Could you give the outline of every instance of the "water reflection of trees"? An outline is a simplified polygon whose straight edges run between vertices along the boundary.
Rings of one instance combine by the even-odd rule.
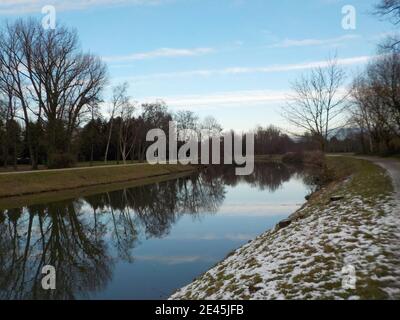
[[[254,167],[254,171],[252,175],[244,176],[236,176],[235,166],[214,166],[207,169],[206,173],[211,179],[220,178],[223,184],[231,186],[236,186],[241,183],[246,183],[261,190],[266,190],[273,192],[280,188],[282,184],[289,181],[293,175],[298,175],[303,178],[304,169],[302,167],[290,166],[286,166],[285,164],[278,162],[257,162]]]
[[[89,196],[74,200],[0,211],[0,299],[70,299],[82,297],[91,292],[101,291],[111,279],[115,258],[130,262],[134,261],[133,249],[142,238],[162,238],[170,232],[172,226],[184,215],[189,215],[198,220],[202,215],[215,213],[225,199],[225,186],[235,186],[240,183],[247,183],[257,188],[275,191],[294,174],[299,174],[302,170],[288,167],[281,164],[256,164],[254,174],[250,176],[236,176],[234,167],[230,166],[211,167],[198,174],[186,178]],[[41,287],[42,269],[46,265],[55,266],[57,271],[57,290],[44,291]]]
[[[187,214],[197,217],[202,213],[212,213],[216,211],[224,199],[224,186],[220,183],[206,181],[199,175],[188,178],[85,197],[81,199],[0,211],[0,299],[71,299],[84,296],[89,292],[95,292],[103,289],[111,277],[115,258],[133,261],[132,252],[142,232],[147,237],[162,237],[168,234],[171,227],[182,215]],[[42,269],[46,264],[56,267],[57,290],[44,291],[41,287]],[[113,257],[109,246],[114,247],[119,257]]]
[[[44,298],[63,299],[72,299],[77,294],[83,294],[88,291],[95,291],[104,287],[110,277],[110,270],[111,264],[106,254],[105,243],[100,235],[95,233],[93,229],[82,217],[79,202],[68,202],[44,206],[33,206],[26,209],[15,209],[2,212],[2,222],[0,226],[0,299],[40,299]],[[56,268],[57,286],[63,290],[45,291],[41,290],[42,268],[46,265],[51,265]]]

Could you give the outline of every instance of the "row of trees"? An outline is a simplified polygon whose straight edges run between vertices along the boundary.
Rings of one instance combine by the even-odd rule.
[[[327,66],[320,67],[310,72],[310,74],[299,79],[293,85],[293,94],[284,110],[284,116],[292,124],[308,133],[302,138],[309,141],[312,148],[333,152],[355,152],[388,154],[398,152],[400,148],[400,52],[396,46],[385,46],[377,57],[367,65],[366,70],[355,77],[349,89],[345,89],[346,77],[336,60],[328,61]]]
[[[46,159],[50,162],[61,154],[67,154],[72,151],[73,139],[77,128],[98,106],[101,99],[101,93],[107,81],[107,75],[106,66],[99,57],[83,52],[80,48],[76,31],[61,26],[54,30],[44,30],[40,23],[34,19],[21,20],[5,25],[0,32],[0,96],[1,104],[0,119],[1,135],[6,147],[2,151],[3,162],[7,164],[10,151],[15,164],[19,137],[18,126],[24,128],[24,142],[33,168],[37,168],[41,146],[45,147]]]
[[[102,103],[102,93],[107,83],[107,68],[100,58],[82,51],[75,31],[62,26],[54,30],[44,30],[38,21],[31,19],[6,24],[0,31],[0,160],[6,166],[29,162],[35,170],[40,162],[50,167],[70,167],[76,160],[99,161],[117,160],[125,163],[129,160],[143,161],[150,142],[146,142],[146,134],[150,129],[157,128],[168,132],[169,121],[176,121],[178,130],[206,131],[210,137],[219,134],[223,129],[212,116],[201,121],[197,115],[190,111],[170,112],[163,102],[136,105],[128,94],[128,86],[125,82],[113,88],[108,119],[104,119],[99,110]],[[394,36],[381,45],[378,57],[367,66],[366,70],[354,79],[350,90],[345,90],[346,76],[335,58],[293,83],[293,94],[284,110],[284,115],[290,123],[308,134],[295,141],[275,127],[259,128],[254,129],[256,154],[279,154],[304,148],[311,149],[316,148],[326,151],[361,151],[371,153],[398,152],[400,143],[400,45]],[[396,25],[400,22],[399,0],[382,0],[377,7],[377,13],[391,18]],[[345,138],[338,138],[337,133],[346,128],[351,128]],[[178,138],[182,143],[190,137],[183,132]]]
[[[165,103],[161,101],[136,105],[128,94],[128,84],[124,83],[114,87],[109,112],[110,118],[106,120],[100,115],[93,117],[79,132],[79,153],[81,160],[88,161],[101,161],[116,160],[125,163],[129,160],[135,160],[144,161],[147,149],[152,142],[146,141],[146,136],[150,129],[161,129],[169,136],[169,125],[172,120],[176,123],[176,128],[180,133],[177,138],[182,144],[191,136],[184,133],[190,130],[198,133],[207,131],[207,135],[216,135],[222,132],[223,129],[214,117],[209,116],[202,120],[193,112],[185,110],[176,112],[170,111]]]
[[[324,65],[313,70],[293,83],[293,95],[289,97],[289,102],[285,108],[283,115],[291,124],[307,133],[308,137],[313,141],[314,147],[323,151],[342,152],[355,152],[389,154],[399,152],[400,148],[400,42],[398,36],[392,35],[380,44],[377,57],[370,62],[365,69],[351,81],[350,89],[347,89],[347,77],[335,58],[331,60]],[[388,17],[397,26],[400,22],[400,0],[382,0],[376,7],[376,13],[382,17]]]
[[[114,87],[113,99],[110,109],[110,119],[106,120],[99,115],[88,122],[79,132],[79,150],[80,160],[87,161],[117,160],[125,163],[129,160],[135,160],[144,161],[147,148],[152,142],[146,142],[146,133],[153,128],[162,129],[168,135],[170,121],[174,121],[178,132],[178,144],[182,144],[190,138],[192,133],[196,133],[204,139],[221,135],[223,128],[214,117],[208,116],[201,120],[194,112],[186,110],[170,112],[166,104],[162,102],[158,102],[139,106],[135,106],[127,95],[127,83]],[[278,128],[273,126],[265,127],[258,126],[252,132],[255,138],[255,155],[274,154],[281,154],[301,148],[300,142],[296,142]],[[231,130],[230,134],[238,136],[242,134]],[[223,140],[221,140],[221,152],[223,149]]]
[[[62,167],[71,166],[76,159],[95,160],[103,160],[116,159],[125,162],[129,159],[143,160],[148,145],[145,140],[147,131],[153,128],[164,129],[167,133],[169,121],[176,120],[178,124],[178,129],[204,129],[214,134],[223,130],[214,118],[209,117],[201,121],[193,112],[185,111],[172,114],[164,103],[159,102],[137,106],[128,95],[128,85],[124,83],[115,87],[111,99],[110,118],[106,120],[101,116],[102,93],[107,83],[107,67],[98,56],[82,52],[76,31],[62,26],[54,30],[44,30],[39,21],[33,19],[21,20],[6,24],[0,31],[0,160],[4,166],[12,165],[16,168],[18,163],[29,162],[33,169],[37,169],[39,163],[45,164],[49,167]]]
[[[18,20],[13,23],[5,25],[0,32],[0,142],[2,147],[0,151],[0,160],[4,166],[13,165],[17,170],[17,165],[22,163],[31,164],[34,170],[41,163],[51,168],[72,166],[75,161],[104,161],[115,160],[125,163],[129,160],[144,161],[147,148],[151,143],[146,141],[146,135],[149,130],[156,128],[168,133],[169,123],[175,120],[179,134],[178,139],[182,144],[189,139],[191,132],[201,132],[209,137],[219,135],[224,128],[211,115],[202,120],[192,111],[171,112],[163,101],[138,105],[128,94],[129,88],[126,82],[112,88],[112,95],[107,104],[102,99],[102,92],[107,83],[106,65],[96,56],[82,52],[79,46],[76,31],[63,27],[45,31],[37,20]],[[255,144],[256,154],[285,153],[293,147],[294,143],[290,138],[275,127],[263,128],[259,127],[254,130],[256,139]],[[105,119],[100,110],[102,103],[109,106],[109,118]]]
[[[359,136],[361,143],[364,152],[373,153],[380,153],[384,152],[391,153],[395,152],[400,149],[400,52],[393,50],[384,54],[368,65],[367,69],[353,81],[352,95],[354,106],[352,113],[352,119],[360,130]]]
[[[353,80],[351,91],[351,101],[353,107],[351,111],[351,124],[359,129],[359,133],[354,137],[359,140],[360,151],[364,153],[381,153],[390,154],[399,152],[400,148],[400,40],[399,35],[394,34],[389,36],[379,46],[378,57],[368,64],[364,71]],[[395,25],[400,24],[400,0],[381,0],[376,7],[376,14],[385,19],[387,18]]]

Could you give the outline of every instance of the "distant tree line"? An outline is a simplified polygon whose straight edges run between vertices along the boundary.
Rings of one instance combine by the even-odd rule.
[[[82,51],[76,31],[63,26],[53,30],[44,30],[39,21],[32,19],[21,19],[4,25],[0,31],[0,160],[3,166],[12,166],[17,169],[18,164],[30,164],[34,170],[41,164],[50,168],[71,167],[78,161],[115,161],[123,163],[130,161],[144,161],[147,149],[151,143],[146,141],[146,134],[151,129],[158,128],[167,133],[170,121],[175,120],[181,133],[178,138],[181,144],[190,138],[185,132],[207,131],[210,138],[224,131],[216,119],[210,116],[202,120],[192,111],[171,112],[163,101],[138,105],[128,94],[128,84],[123,83],[113,87],[110,101],[104,101],[102,96],[108,81],[107,67],[99,57]],[[368,65],[364,71],[353,79],[350,90],[345,90],[346,76],[335,58],[330,60],[325,65],[313,70],[293,83],[293,93],[284,109],[284,116],[293,125],[302,130],[304,134],[296,138],[273,126],[256,128],[252,131],[255,137],[255,155],[282,154],[293,151],[316,149],[335,152],[395,153],[400,151],[400,47],[398,39],[394,34],[379,46],[379,55]],[[400,21],[399,0],[383,0],[376,8],[379,15],[390,18],[397,25]],[[110,106],[107,119],[100,110],[102,105]],[[246,133],[231,131],[232,135],[242,135]]]
[[[388,36],[379,46],[378,56],[369,63],[361,74],[357,75],[353,81],[350,91],[350,100],[352,104],[350,123],[349,125],[358,129],[358,132],[353,132],[346,139],[359,142],[356,151],[364,153],[381,154],[392,154],[400,152],[400,43],[399,34],[394,33]],[[395,25],[399,25],[400,21],[400,0],[380,0],[376,7],[376,13],[383,18],[387,18]]]
[[[369,64],[364,72],[353,81],[352,95],[354,106],[352,114],[352,119],[359,129],[358,135],[363,153],[394,153],[400,150],[400,52],[391,49],[389,52],[385,51],[382,55]]]
[[[148,144],[145,140],[147,131],[156,127],[168,132],[168,123],[176,118],[180,128],[197,129],[197,125],[213,134],[223,130],[214,118],[208,117],[201,122],[193,113],[184,111],[172,114],[164,103],[158,102],[137,106],[127,94],[128,84],[122,84],[114,87],[110,103],[111,107],[109,120],[101,115],[102,94],[108,79],[106,66],[98,56],[82,52],[76,31],[63,26],[53,30],[44,30],[40,22],[34,19],[20,19],[12,23],[5,24],[0,31],[0,162],[6,167],[11,165],[17,168],[18,164],[26,163],[37,169],[39,164],[47,165],[49,168],[70,167],[77,161],[100,161],[117,160],[125,163],[129,160],[144,160],[145,154]]]
[[[112,103],[110,119],[105,119],[100,115],[94,118],[78,130],[79,161],[115,161],[123,163],[134,161],[145,161],[147,148],[153,143],[146,141],[146,133],[153,128],[161,129],[168,135],[170,121],[174,121],[178,132],[178,147],[191,138],[191,133],[201,135],[202,139],[220,137],[220,144],[221,158],[223,157],[224,143],[222,136],[223,128],[213,116],[208,116],[201,120],[193,111],[185,110],[174,112],[170,111],[165,103],[161,101],[152,103],[148,103],[137,106],[132,106],[129,98],[123,97],[126,102],[116,107],[117,103]],[[296,141],[275,126],[263,127],[259,126],[249,132],[254,134],[255,155],[276,154],[283,154],[305,148],[305,144],[303,140]],[[239,136],[247,134],[248,132],[236,132],[232,129],[229,133],[233,136]],[[126,83],[115,87],[114,92],[119,91],[123,88],[127,88]],[[202,151],[199,140],[199,153]]]
[[[184,111],[172,112],[164,102],[160,101],[138,105],[128,94],[129,88],[127,82],[114,86],[109,101],[104,101],[102,95],[108,81],[107,67],[98,56],[82,52],[76,31],[60,25],[56,30],[44,30],[39,21],[32,19],[20,19],[14,22],[5,24],[0,31],[0,160],[3,167],[13,166],[16,170],[19,164],[30,164],[33,169],[37,169],[39,164],[52,168],[72,167],[77,161],[93,162],[97,161],[125,163],[129,161],[144,161],[147,149],[151,143],[146,140],[147,132],[152,129],[161,129],[168,134],[170,121],[176,121],[178,133],[178,144],[184,144],[190,137],[191,132],[201,132],[210,138],[220,135],[224,129],[212,115],[201,120],[193,111]],[[266,128],[258,127],[255,131],[255,154],[283,154],[293,149],[297,144],[287,135],[277,128],[271,126]],[[109,107],[108,118],[104,116],[103,104]],[[245,134],[232,131],[232,135],[241,135]]]

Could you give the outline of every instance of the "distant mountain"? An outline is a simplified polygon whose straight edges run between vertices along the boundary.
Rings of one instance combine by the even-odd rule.
[[[357,134],[361,131],[360,130],[359,128],[342,128],[331,132],[329,136],[330,136],[330,138],[336,137],[339,140],[344,140],[348,137],[352,135]]]

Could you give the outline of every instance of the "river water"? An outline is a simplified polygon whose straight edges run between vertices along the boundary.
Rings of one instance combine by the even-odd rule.
[[[214,167],[187,177],[140,187],[135,187],[57,202],[0,211],[0,299],[165,299],[177,289],[187,284],[220,261],[231,252],[270,228],[296,210],[304,202],[304,198],[312,189],[309,176],[299,169],[276,163],[256,163],[254,175],[243,177],[236,177],[234,167]],[[42,290],[42,268],[46,265],[54,266],[56,271],[56,290]]]

